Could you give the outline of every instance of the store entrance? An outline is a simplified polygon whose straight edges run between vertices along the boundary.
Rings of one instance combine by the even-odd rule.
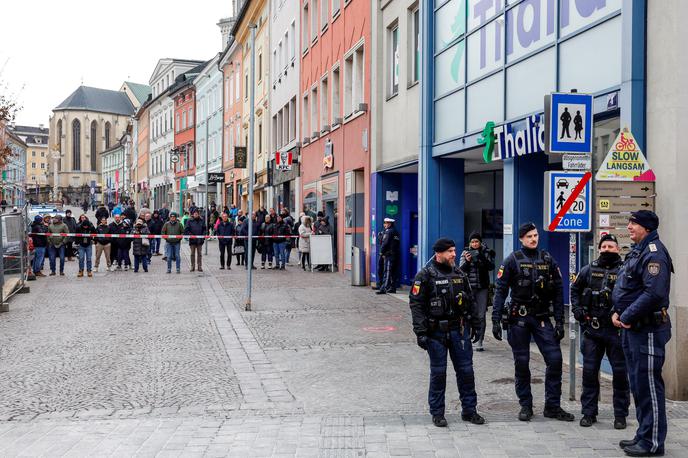
[[[493,170],[489,171],[466,174],[464,192],[464,246],[468,245],[468,237],[473,232],[479,232],[485,244],[491,249],[495,251],[495,265],[501,264],[503,257],[503,170]],[[495,282],[496,268],[491,274],[492,281]]]

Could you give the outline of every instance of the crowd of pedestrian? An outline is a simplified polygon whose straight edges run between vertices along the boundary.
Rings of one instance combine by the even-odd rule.
[[[137,211],[132,202],[102,205],[95,210],[95,220],[91,221],[85,212],[76,219],[68,208],[64,216],[36,216],[31,226],[34,255],[32,269],[36,276],[43,277],[45,258],[49,259],[49,276],[64,275],[64,264],[77,258],[79,267],[78,277],[91,276],[101,268],[101,259],[105,260],[105,271],[148,271],[154,256],[163,256],[162,260],[167,262],[167,273],[172,273],[173,263],[177,273],[181,273],[181,243],[188,243],[190,250],[190,272],[203,272],[203,249],[207,237],[217,237],[221,270],[231,270],[233,257],[236,265],[248,269],[250,245],[252,269],[263,269],[284,270],[291,265],[292,250],[296,249],[296,264],[304,270],[311,270],[311,235],[332,234],[329,219],[321,213],[315,214],[302,212],[296,220],[285,207],[279,213],[272,208],[261,207],[249,217],[234,205],[219,210],[212,202],[207,212],[190,201],[182,216],[170,211],[165,204],[159,209],[152,211],[144,206]],[[165,238],[164,254],[161,254],[161,238],[148,238],[149,235],[162,236],[189,236],[182,238]],[[254,243],[248,244],[249,231]],[[78,237],[60,234],[85,234]],[[121,237],[133,235],[140,237]]]

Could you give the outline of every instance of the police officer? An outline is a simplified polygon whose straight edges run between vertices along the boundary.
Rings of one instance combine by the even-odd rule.
[[[612,316],[613,324],[622,329],[622,342],[639,425],[634,438],[621,441],[619,445],[628,456],[660,456],[664,454],[664,444],[667,433],[667,422],[665,406],[665,390],[662,372],[665,356],[665,346],[671,337],[671,326],[667,312],[669,305],[670,279],[673,268],[671,257],[658,236],[659,217],[652,211],[643,210],[631,213],[627,229],[634,244],[621,269],[611,297],[615,312]]]
[[[396,277],[397,265],[400,259],[400,235],[394,226],[395,220],[391,218],[384,218],[384,230],[380,245],[380,255],[384,260],[384,267],[382,281],[381,285],[377,294],[396,293]]]
[[[445,410],[445,392],[446,386],[447,352],[449,352],[456,375],[462,409],[461,419],[478,425],[485,424],[484,418],[477,413],[477,398],[472,358],[472,342],[477,340],[480,327],[480,322],[475,313],[474,303],[467,276],[455,265],[456,249],[454,241],[446,238],[439,238],[433,246],[434,258],[416,275],[410,295],[410,305],[413,323],[413,330],[417,337],[417,344],[428,353],[430,360],[430,382],[428,398],[433,424],[438,427],[446,427]]]
[[[574,416],[560,408],[562,369],[562,356],[559,342],[564,338],[564,323],[563,290],[561,274],[556,262],[548,252],[538,249],[538,232],[534,223],[526,223],[520,226],[518,234],[522,247],[508,256],[498,270],[493,311],[493,335],[498,340],[502,340],[502,322],[508,331],[508,341],[512,349],[515,365],[515,387],[521,408],[518,418],[522,421],[529,421],[533,415],[533,402],[530,383],[529,359],[531,337],[535,341],[546,363],[544,416],[563,421],[574,421]],[[550,322],[550,305],[553,310],[555,326]],[[505,306],[505,302],[510,289],[511,291],[511,302]]]
[[[583,376],[581,400],[583,416],[579,426],[588,427],[597,422],[599,391],[599,371],[605,352],[612,367],[613,381],[614,429],[625,429],[630,401],[628,378],[621,339],[621,331],[611,323],[611,316],[613,312],[611,296],[622,261],[619,252],[618,240],[614,235],[606,234],[600,240],[598,247],[600,254],[597,260],[582,268],[571,288],[572,311],[575,317],[581,324],[582,335],[581,350],[583,357]]]

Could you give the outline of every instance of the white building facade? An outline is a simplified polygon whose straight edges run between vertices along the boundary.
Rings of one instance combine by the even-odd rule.
[[[298,164],[293,164],[291,171],[278,171],[275,166],[275,153],[280,152],[292,153],[292,159],[298,159],[300,146],[299,139],[299,103],[297,103],[300,83],[300,59],[296,52],[299,41],[300,25],[300,3],[284,0],[275,0],[271,2],[270,19],[270,50],[271,54],[270,77],[271,82],[269,104],[271,122],[270,127],[270,154],[268,158],[269,193],[268,198],[271,206],[277,209],[285,207],[292,213],[298,213],[302,207],[300,170]]]
[[[150,132],[149,137],[150,150],[148,160],[149,182],[148,186],[151,191],[151,204],[155,208],[160,208],[164,202],[169,206],[173,206],[174,192],[174,169],[170,161],[170,153],[174,146],[174,103],[168,94],[168,89],[175,82],[175,77],[199,65],[203,61],[198,61],[171,59],[160,59],[149,81],[152,91],[153,100],[149,109]]]

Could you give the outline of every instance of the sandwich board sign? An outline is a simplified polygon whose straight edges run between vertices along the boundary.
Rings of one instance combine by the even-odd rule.
[[[587,171],[547,171],[545,175],[544,227],[550,232],[586,232],[591,230],[591,206],[592,194],[591,183],[592,173]]]
[[[596,181],[636,181],[655,182],[655,175],[631,132],[627,128],[620,132],[616,139],[612,144],[608,153],[600,167],[595,177]]]

